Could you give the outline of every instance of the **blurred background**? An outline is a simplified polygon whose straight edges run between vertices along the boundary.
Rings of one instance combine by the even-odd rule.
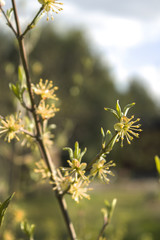
[[[118,143],[108,157],[116,162],[115,175],[111,180],[110,185],[100,185],[97,181],[95,185],[96,191],[91,194],[91,202],[83,201],[78,206],[68,197],[69,208],[80,239],[84,240],[95,239],[102,223],[102,219],[100,211],[105,199],[112,200],[115,196],[118,200],[112,223],[106,231],[106,235],[112,240],[159,240],[160,236],[159,222],[160,218],[160,192],[154,160],[154,155],[160,155],[160,89],[159,70],[160,60],[159,56],[160,26],[158,7],[160,3],[156,1],[118,1],[102,0],[94,4],[91,0],[77,2],[69,0],[64,3],[64,11],[55,16],[55,20],[47,22],[45,18],[27,37],[26,45],[33,82],[38,82],[40,78],[52,80],[59,89],[57,93],[59,100],[58,104],[60,110],[52,121],[57,127],[54,131],[55,138],[54,140],[53,155],[58,166],[60,161],[65,165],[68,157],[67,153],[60,150],[66,146],[73,147],[75,141],[79,141],[81,148],[87,147],[86,161],[89,162],[98,152],[101,146],[101,129],[114,131],[113,127],[115,120],[111,113],[104,111],[104,107],[115,108],[117,98],[123,108],[128,103],[136,102],[135,107],[130,110],[129,116],[134,114],[136,118],[140,117],[143,131],[138,139],[134,139],[131,145],[126,144],[122,149]],[[47,184],[38,184],[37,177],[33,171],[35,161],[39,159],[39,155],[33,153],[14,141],[9,144],[0,139],[0,202],[15,190],[16,194],[3,228],[3,240],[25,239],[19,229],[19,223],[23,218],[27,218],[36,224],[36,239],[51,240],[67,239],[66,230],[53,194]],[[10,82],[15,83],[17,79],[17,71],[19,63],[17,44],[12,33],[6,27],[3,17],[1,15],[0,25],[0,114],[4,116],[17,111],[17,103],[8,86]],[[36,11],[39,7],[38,1],[30,2],[18,0],[18,4],[22,25],[35,15]],[[6,8],[10,7],[10,1],[6,1]],[[95,221],[94,225],[91,224],[93,217]],[[48,200],[44,199],[48,193]]]

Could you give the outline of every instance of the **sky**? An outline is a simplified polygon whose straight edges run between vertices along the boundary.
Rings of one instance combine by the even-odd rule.
[[[99,0],[95,1],[91,0],[60,0],[64,3],[63,10],[59,15],[55,15],[54,25],[60,26],[63,29],[73,28],[80,29],[84,29],[91,44],[98,53],[100,53],[105,64],[110,66],[112,70],[117,88],[124,91],[133,77],[139,77],[149,93],[155,100],[160,102],[160,0]],[[26,1],[29,9],[33,12],[40,6],[37,0]],[[24,0],[18,0],[20,4],[24,4]]]
[[[146,87],[150,95],[156,100],[160,100],[160,1],[158,0],[114,0],[100,0],[93,2],[93,0],[83,0],[79,1],[71,0],[66,0],[64,7],[63,17],[65,18],[65,24],[69,24],[75,27],[78,26],[84,28],[97,49],[102,55],[105,61],[110,64],[113,70],[118,88],[122,90],[128,86],[129,80],[133,77],[140,77],[141,81]]]

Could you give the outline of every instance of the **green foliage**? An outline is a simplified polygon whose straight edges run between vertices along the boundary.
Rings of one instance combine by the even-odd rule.
[[[155,162],[157,171],[160,177],[160,159],[156,154],[155,158]]]
[[[2,203],[0,203],[0,228],[3,222],[4,216],[8,207],[10,202],[14,195],[14,193]]]
[[[113,199],[114,200],[110,203],[108,200],[105,200],[105,208],[102,208],[101,210],[103,214],[104,220],[105,218],[108,224],[111,220],[115,207],[117,203],[117,199]]]
[[[80,162],[81,162],[82,158],[86,152],[87,151],[86,147],[81,153],[81,149],[79,147],[79,143],[77,142],[75,142],[75,148],[74,153],[72,149],[67,147],[62,150],[67,150],[69,153],[69,155],[72,162],[75,158],[76,159]]]
[[[157,182],[153,179],[141,179],[133,180],[120,177],[116,182],[109,185],[100,184],[95,181],[95,191],[91,191],[91,201],[82,200],[78,205],[68,196],[67,199],[68,207],[80,240],[93,240],[97,239],[98,232],[102,226],[103,220],[100,210],[104,204],[104,199],[108,200],[111,205],[113,198],[117,197],[118,201],[110,223],[107,227],[105,231],[106,238],[113,240],[139,240],[144,235],[151,235],[153,240],[159,240],[160,232],[159,224],[160,218],[160,213],[159,209],[160,201],[160,193],[156,191]],[[39,185],[28,193],[24,199],[18,199],[13,203],[26,210],[26,218],[32,220],[36,225],[35,239],[42,240],[62,240],[67,239],[67,231],[63,222],[63,221],[58,204],[54,196],[46,185],[37,184]],[[16,229],[16,232],[12,225],[11,227],[13,230],[16,240],[19,240],[20,236],[23,240],[23,235],[20,235],[19,228],[19,224]],[[39,218],[39,210],[43,217]],[[46,195],[47,197],[47,203],[46,200]]]
[[[18,99],[19,99],[22,104],[23,102],[23,94],[26,88],[25,87],[21,88],[21,85],[18,83],[15,85],[11,83],[10,84],[9,86],[11,90]]]
[[[121,106],[120,108],[119,100],[117,100],[116,106],[116,110],[109,108],[103,108],[107,111],[111,111],[109,112],[113,113],[114,116],[119,120],[120,120],[122,116],[127,116],[127,114],[130,108],[134,106],[135,104],[136,103],[127,104],[124,108],[122,112],[121,110]]]
[[[24,83],[25,79],[25,75],[23,67],[20,65],[18,68],[18,80],[16,84],[10,83],[9,85],[10,89],[20,102],[22,104],[24,103],[23,98],[24,91],[26,90],[26,87]]]
[[[13,12],[13,8],[11,8],[7,10],[6,14],[9,20],[11,19],[11,16]]]
[[[108,131],[105,133],[103,128],[101,127],[102,141],[102,149],[105,149],[106,145],[106,142],[111,139],[112,134],[110,130],[106,130]]]
[[[29,240],[34,240],[34,237],[35,225],[33,224],[30,225],[27,221],[26,219],[25,221],[21,222],[21,229],[29,238]]]

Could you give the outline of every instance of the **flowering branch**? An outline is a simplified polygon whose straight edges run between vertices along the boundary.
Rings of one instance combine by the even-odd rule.
[[[36,167],[35,172],[40,174],[42,179],[49,179],[55,192],[69,232],[70,238],[73,240],[77,239],[75,230],[69,216],[66,203],[64,197],[65,194],[70,194],[77,203],[83,198],[90,199],[88,191],[92,190],[88,186],[94,178],[98,176],[101,181],[108,183],[110,180],[108,176],[113,174],[110,168],[115,166],[115,164],[112,160],[108,161],[106,158],[113,148],[114,144],[120,141],[123,148],[124,138],[130,144],[134,137],[139,137],[139,131],[141,133],[140,124],[135,124],[141,119],[133,120],[134,116],[127,117],[128,110],[134,105],[134,103],[127,105],[122,111],[118,100],[116,106],[116,110],[108,108],[105,108],[106,111],[111,111],[118,120],[118,121],[114,126],[115,134],[111,137],[111,131],[104,132],[103,128],[101,128],[102,140],[101,150],[96,156],[88,165],[83,159],[87,149],[81,150],[77,141],[73,151],[70,147],[63,148],[69,152],[68,167],[61,167],[56,169],[50,154],[48,146],[52,144],[52,139],[54,136],[51,131],[52,127],[49,123],[49,119],[53,118],[58,110],[60,109],[56,108],[55,102],[59,99],[56,96],[55,92],[58,88],[54,86],[52,81],[40,79],[39,84],[32,84],[27,56],[25,50],[24,39],[25,35],[34,27],[42,12],[47,14],[47,21],[48,19],[48,14],[51,13],[51,18],[53,19],[52,13],[57,13],[63,9],[59,5],[63,4],[54,0],[38,0],[41,5],[42,5],[37,13],[31,22],[26,28],[22,34],[21,31],[15,0],[11,0],[12,2],[14,17],[16,25],[16,31],[12,26],[9,19],[3,10],[2,11],[6,19],[8,24],[16,36],[18,42],[20,55],[22,66],[19,67],[18,72],[19,81],[15,84],[10,84],[10,88],[22,105],[29,113],[30,119],[28,118],[24,119],[28,125],[23,124],[22,120],[19,115],[11,115],[5,118],[0,115],[0,135],[5,135],[5,140],[10,141],[15,138],[20,141],[19,134],[22,134],[26,137],[22,143],[27,143],[28,145],[33,142],[37,143],[42,157],[41,161],[36,163]],[[99,235],[99,239],[102,235],[105,228],[110,220],[112,210],[116,204],[112,201],[112,205],[105,204],[107,210],[103,210],[104,216],[104,224]],[[24,92],[28,92],[29,101],[26,106]],[[2,9],[1,4],[2,0],[0,0],[0,9]],[[25,79],[26,84],[23,83]]]
[[[15,1],[16,0],[12,0],[12,3],[15,20],[17,29],[17,38],[19,45],[19,49],[22,62],[24,69],[28,91],[31,103],[31,112],[32,112],[35,123],[36,129],[36,137],[39,147],[41,153],[43,158],[46,162],[47,165],[49,169],[52,174],[52,176],[55,180],[56,171],[54,166],[50,155],[48,151],[45,147],[41,138],[41,126],[38,114],[36,112],[36,108],[33,91],[31,84],[31,80],[30,76],[28,63],[27,59],[23,40],[19,23]],[[76,240],[77,239],[75,231],[72,223],[69,217],[65,200],[64,200],[63,196],[60,195],[58,190],[56,190],[56,195],[60,205],[62,212],[68,228],[70,236],[72,240]]]

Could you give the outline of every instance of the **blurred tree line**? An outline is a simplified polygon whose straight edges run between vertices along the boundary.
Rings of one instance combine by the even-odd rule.
[[[114,84],[114,80],[109,67],[106,63],[102,62],[101,57],[91,49],[90,45],[82,31],[70,31],[64,34],[57,33],[53,28],[44,27],[40,30],[32,31],[28,38],[27,51],[30,55],[29,60],[33,81],[38,82],[40,78],[52,80],[59,88],[58,92],[60,112],[54,117],[54,122],[58,127],[54,130],[55,138],[55,144],[60,148],[67,146],[73,147],[74,142],[78,140],[82,148],[86,146],[88,150],[86,156],[89,161],[96,155],[100,148],[101,144],[101,136],[100,129],[102,125],[105,130],[110,129],[114,131],[113,126],[115,122],[113,115],[104,111],[104,107],[109,107],[114,108],[117,98],[123,107],[128,103],[136,102],[136,107],[130,110],[130,116],[134,114],[136,117],[140,117],[143,131],[140,135],[140,139],[133,140],[132,145],[125,144],[124,148],[120,150],[119,143],[114,149],[110,157],[115,160],[118,166],[129,170],[129,172],[143,176],[156,174],[153,157],[157,154],[160,155],[159,145],[160,133],[160,120],[159,109],[155,104],[142,85],[140,79],[133,79],[127,92],[123,93],[118,92]],[[17,78],[17,69],[19,64],[19,60],[17,52],[17,44],[13,40],[12,36],[1,31],[0,38],[0,103],[1,115],[6,115],[14,111],[16,107],[14,98],[8,87],[9,82],[16,82]],[[0,139],[0,173],[2,177],[7,178],[12,182],[12,171],[16,164],[19,164],[19,159],[22,159],[21,166],[22,170],[19,174],[19,179],[23,179],[25,175],[24,172],[27,171],[22,162],[30,162],[29,151],[21,150],[14,141],[11,145]],[[67,157],[63,151],[61,154],[64,163]]]

